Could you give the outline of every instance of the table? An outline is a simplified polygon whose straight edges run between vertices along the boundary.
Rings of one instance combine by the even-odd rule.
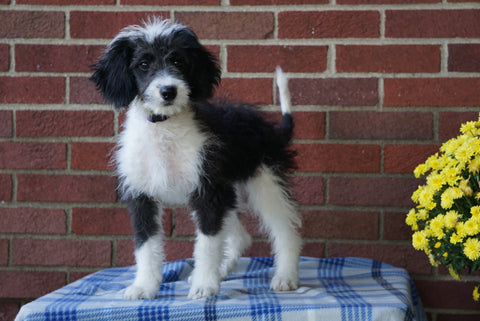
[[[269,257],[241,258],[236,268],[222,284],[220,294],[200,300],[189,300],[187,297],[189,286],[187,279],[193,267],[193,259],[187,259],[166,263],[163,268],[164,281],[155,300],[137,300],[129,301],[122,298],[125,289],[134,279],[135,267],[110,268],[94,273],[23,306],[17,316],[15,321],[78,320],[117,320],[200,320],[303,320],[343,320],[347,321],[360,320],[427,320],[417,291],[409,275],[405,270],[374,260],[363,258],[343,257],[322,259],[305,257],[300,258],[300,286],[296,291],[284,292],[275,292],[269,289],[269,283],[274,272],[273,259]]]

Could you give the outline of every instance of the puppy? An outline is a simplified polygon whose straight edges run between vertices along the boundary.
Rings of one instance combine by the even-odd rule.
[[[289,147],[293,128],[287,79],[278,68],[277,77],[282,113],[281,124],[275,125],[266,121],[248,105],[208,102],[220,80],[221,72],[215,58],[201,44],[193,31],[182,25],[171,21],[154,18],[140,26],[131,26],[122,30],[109,45],[95,66],[91,79],[106,100],[118,109],[127,108],[126,119],[115,150],[114,160],[119,181],[119,191],[123,200],[127,202],[133,223],[137,271],[133,284],[127,288],[124,297],[128,299],[154,299],[162,281],[161,268],[165,257],[163,247],[163,234],[161,222],[162,210],[167,205],[187,205],[198,229],[194,251],[195,266],[191,276],[191,288],[188,296],[194,300],[219,293],[221,281],[235,265],[238,258],[251,243],[251,238],[237,218],[237,212],[244,204],[260,217],[271,238],[275,255],[276,272],[271,282],[271,288],[276,291],[295,290],[298,286],[298,265],[301,240],[297,231],[300,221],[292,195],[288,189],[286,174],[294,168],[294,153]]]

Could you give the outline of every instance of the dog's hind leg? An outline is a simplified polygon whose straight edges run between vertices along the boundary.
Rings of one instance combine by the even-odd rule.
[[[237,213],[233,213],[227,217],[225,223],[225,227],[228,234],[227,235],[224,246],[224,256],[219,270],[221,278],[225,279],[227,276],[235,267],[238,259],[247,248],[251,245],[252,239],[241,223],[238,218]]]
[[[267,167],[263,167],[255,177],[249,180],[247,184],[248,200],[250,206],[261,218],[268,232],[273,243],[273,248],[275,256],[276,271],[271,283],[271,288],[276,291],[287,291],[297,289],[299,284],[298,269],[299,258],[301,247],[301,239],[296,229],[302,224],[296,210],[295,205],[285,187],[284,182]]]

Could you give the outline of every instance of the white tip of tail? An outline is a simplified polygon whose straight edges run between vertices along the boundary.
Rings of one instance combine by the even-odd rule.
[[[290,114],[291,112],[291,107],[290,94],[288,86],[288,79],[287,77],[284,73],[280,66],[276,66],[276,80],[279,91],[279,95],[282,114]]]

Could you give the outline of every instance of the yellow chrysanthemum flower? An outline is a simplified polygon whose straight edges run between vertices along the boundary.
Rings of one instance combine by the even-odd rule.
[[[480,240],[476,238],[470,238],[465,241],[464,246],[464,250],[463,250],[466,257],[472,261],[474,261],[480,258]]]
[[[466,134],[468,133],[476,130],[476,122],[474,121],[469,121],[463,124],[462,124],[460,129],[461,133]]]
[[[480,227],[479,222],[475,219],[469,219],[464,223],[465,231],[467,235],[472,236],[478,234],[480,231]]]
[[[441,207],[445,209],[449,209],[451,208],[453,204],[455,199],[461,198],[463,195],[462,191],[459,188],[455,187],[449,187],[442,193],[441,198]]]
[[[463,222],[459,222],[455,227],[456,232],[459,237],[464,238],[468,235],[467,234],[465,227],[465,224]]]
[[[469,179],[466,180],[464,179],[460,181],[459,186],[460,190],[464,193],[464,195],[468,196],[472,196],[473,192],[473,191],[469,184]]]
[[[411,209],[407,215],[405,222],[406,224],[412,227],[412,230],[418,230],[417,217],[415,209]]]
[[[480,218],[480,206],[474,206],[470,208],[470,212],[473,218]]]
[[[480,168],[480,156],[478,155],[473,159],[471,160],[468,166],[468,168],[469,172],[473,174],[477,174],[479,172]]]
[[[454,233],[453,232],[449,240],[451,244],[455,244],[460,243],[463,241],[463,237],[462,239],[458,234]]]
[[[427,236],[425,231],[416,231],[412,236],[412,244],[415,249],[420,250],[426,250],[428,247],[428,241]]]
[[[480,286],[477,285],[474,289],[472,294],[473,298],[475,301],[479,301],[480,297],[479,288]]]
[[[438,239],[442,239],[445,235],[444,230],[445,225],[444,220],[444,215],[439,214],[439,215],[434,218],[430,221],[430,229],[433,235],[434,236]]]
[[[450,229],[454,228],[457,223],[459,216],[458,212],[452,210],[448,212],[447,212],[444,218],[445,228],[446,226],[449,230]]]
[[[429,169],[425,164],[419,164],[414,170],[414,174],[416,178],[418,178],[426,173]]]

